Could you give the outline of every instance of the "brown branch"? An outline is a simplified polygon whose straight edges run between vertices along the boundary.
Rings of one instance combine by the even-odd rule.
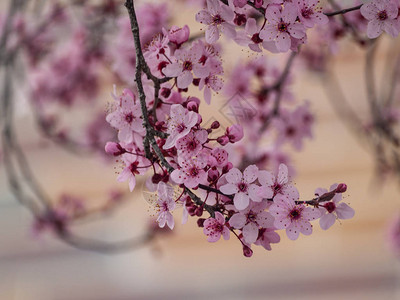
[[[324,14],[329,17],[341,14],[342,15],[352,11],[359,10],[361,8],[362,4],[349,8],[338,10],[333,12],[325,13]]]

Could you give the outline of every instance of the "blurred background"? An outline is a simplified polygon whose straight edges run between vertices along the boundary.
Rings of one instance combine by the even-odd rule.
[[[312,236],[302,236],[295,242],[289,240],[282,231],[280,244],[272,245],[272,252],[256,247],[252,258],[243,257],[240,244],[233,238],[213,244],[206,241],[206,237],[193,218],[185,225],[180,224],[180,209],[175,212],[176,227],[171,234],[158,236],[149,244],[135,250],[111,255],[79,250],[67,245],[48,232],[38,235],[32,231],[33,218],[29,211],[18,203],[9,191],[3,163],[0,161],[0,299],[30,300],[65,299],[338,299],[400,299],[400,266],[398,258],[388,245],[388,229],[392,221],[400,211],[399,186],[395,177],[382,181],[376,176],[374,158],[366,147],[356,139],[333,109],[324,89],[323,75],[309,72],[298,62],[294,76],[293,91],[297,99],[309,99],[316,122],[313,129],[314,138],[305,143],[303,151],[290,153],[297,173],[292,179],[304,199],[312,199],[316,187],[329,187],[332,183],[343,182],[349,186],[344,199],[357,211],[354,218],[335,225],[325,233],[315,222]],[[95,207],[104,202],[110,190],[128,192],[128,183],[116,183],[115,167],[119,164],[96,155],[73,154],[60,148],[40,134],[23,89],[16,93],[15,120],[17,136],[26,154],[33,171],[48,195],[55,199],[66,192],[88,199],[88,205]],[[93,221],[75,225],[72,229],[87,237],[115,241],[141,234],[147,227],[152,212],[142,194],[144,183],[140,181],[133,193],[128,194],[126,200],[111,213]],[[367,114],[364,74],[364,49],[347,41],[340,43],[340,50],[330,65],[350,103],[360,115]],[[174,25],[190,24],[192,32],[199,32],[201,27],[194,22],[195,7],[182,8],[177,4],[173,9]],[[105,112],[111,99],[112,85],[117,82],[106,73],[101,78],[100,91],[96,98],[96,107]],[[227,73],[236,60],[253,58],[257,56],[232,44],[224,53],[223,58]],[[79,133],[79,123],[93,117],[92,105],[77,112],[65,109],[66,122]],[[385,39],[377,54],[377,77],[385,71],[387,50],[393,47],[393,41]],[[213,98],[212,106],[203,108],[204,115],[212,116],[216,115],[226,99],[221,94]],[[278,55],[270,55],[277,65],[283,65],[285,59]],[[8,3],[2,3],[1,8],[6,11]]]

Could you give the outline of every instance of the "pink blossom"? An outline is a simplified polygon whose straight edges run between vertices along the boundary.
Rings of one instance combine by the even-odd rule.
[[[167,65],[163,70],[163,72],[166,76],[173,77],[177,77],[177,84],[178,88],[183,89],[187,88],[191,84],[193,80],[193,75],[199,78],[204,78],[208,76],[210,72],[209,68],[201,63],[200,59],[202,56],[202,49],[194,44],[190,49],[177,49],[174,54],[177,61]]]
[[[234,143],[240,141],[243,137],[244,135],[243,128],[242,126],[238,124],[234,124],[226,129],[226,131],[225,135],[228,137],[229,141],[229,142]]]
[[[259,203],[252,203],[245,209],[235,214],[230,218],[229,223],[231,226],[237,229],[241,229],[242,231],[245,242],[249,244],[255,243],[258,237],[260,228],[264,228],[273,227],[274,219],[269,212],[265,211],[268,205],[265,200],[261,202]]]
[[[399,34],[400,30],[400,22],[396,19],[398,16],[398,6],[391,0],[374,0],[370,2],[363,5],[360,10],[361,14],[369,21],[367,29],[367,33],[368,37],[372,39],[378,37],[384,31],[393,37],[395,37]]]
[[[230,233],[229,229],[225,226],[225,219],[223,215],[219,212],[215,212],[215,218],[209,218],[204,221],[204,228],[203,230],[204,234],[208,236],[208,241],[211,242],[216,242],[221,238],[221,234],[226,241],[230,238]]]
[[[228,37],[233,38],[235,37],[236,33],[234,26],[230,23],[234,20],[234,13],[230,7],[224,4],[222,4],[217,0],[207,0],[207,10],[202,10],[196,14],[196,21],[207,25],[205,36],[206,42],[212,44],[216,42],[219,38],[220,33],[219,30],[223,31]]]
[[[320,204],[321,217],[319,222],[322,229],[327,230],[335,223],[336,219],[349,219],[353,217],[355,213],[354,209],[353,209],[345,203],[339,203],[342,199],[342,194],[337,192],[333,197],[331,201],[325,202]],[[320,188],[315,191],[315,196],[321,196],[329,192],[326,189]],[[338,185],[336,183],[330,187],[330,192],[335,191]]]
[[[296,204],[294,200],[281,195],[277,195],[274,199],[274,202],[269,209],[270,213],[275,217],[274,226],[278,229],[286,229],[286,233],[289,239],[293,240],[297,239],[300,233],[302,233],[305,235],[310,235],[312,232],[312,226],[309,221],[314,220],[319,218],[321,214],[319,210],[315,208],[307,207],[303,204]]]
[[[125,89],[121,95],[117,99],[119,103],[115,110],[106,116],[106,120],[110,123],[110,125],[119,130],[118,135],[119,141],[129,143],[133,141],[134,135],[134,131],[138,133],[144,133],[143,121],[141,117],[141,108],[139,103],[135,103],[135,97],[133,93],[129,90]]]
[[[107,142],[105,149],[106,153],[114,156],[118,156],[121,155],[127,151],[123,148],[122,148],[120,144],[113,142]]]
[[[208,134],[206,130],[202,129],[194,132],[191,132],[185,136],[177,140],[176,145],[176,147],[178,151],[178,155],[183,156],[181,157],[189,158],[197,155],[203,148],[203,144],[207,141],[208,137]]]
[[[176,204],[173,198],[174,196],[174,188],[168,185],[163,182],[159,182],[157,189],[158,199],[156,204],[159,210],[159,213],[157,219],[160,228],[164,228],[165,224],[172,230],[174,227],[174,219],[171,213],[175,208]]]
[[[245,30],[238,33],[235,40],[239,45],[248,46],[252,50],[256,52],[262,52],[261,45],[265,49],[273,53],[279,52],[276,47],[274,41],[264,41],[260,36],[260,32],[261,26],[257,26],[257,19],[249,18],[246,23]]]
[[[279,7],[274,5],[269,6],[266,10],[265,16],[268,23],[260,32],[260,38],[267,41],[275,41],[277,49],[281,52],[287,52],[290,48],[292,43],[291,38],[300,39],[305,36],[305,27],[300,23],[296,23],[297,15],[297,10],[296,6],[292,3],[286,3],[284,9],[281,11]]]
[[[176,44],[179,48],[179,46],[187,41],[189,37],[190,33],[190,30],[187,24],[185,26],[181,28],[177,26],[172,26],[168,33],[168,37],[171,42]]]
[[[298,0],[294,3],[296,3],[298,10],[298,16],[300,20],[300,22],[305,25],[304,26],[308,28],[312,28],[315,24],[322,25],[326,25],[329,21],[328,17],[322,13],[321,8],[318,8],[319,0]]]
[[[274,197],[279,194],[279,195],[283,195],[293,200],[297,200],[299,197],[298,189],[289,183],[288,172],[288,167],[284,164],[280,164],[279,167],[277,176],[274,176],[271,172],[263,170],[259,172],[258,179],[261,185],[261,194],[272,194],[272,197]]]
[[[175,146],[176,142],[179,138],[183,137],[188,134],[193,126],[195,126],[198,120],[198,114],[192,111],[187,111],[182,105],[178,104],[171,105],[170,114],[170,118],[168,122],[168,127],[167,132],[169,135],[163,147],[165,149],[169,149]]]
[[[173,181],[179,184],[184,184],[188,188],[193,188],[197,187],[201,183],[205,183],[207,179],[207,174],[204,168],[207,164],[206,160],[202,156],[198,156],[190,159],[186,159],[182,157],[179,157],[178,160],[180,168],[173,171],[170,176]]]
[[[229,195],[234,195],[234,205],[238,210],[242,210],[246,209],[249,205],[250,199],[256,202],[261,202],[262,199],[259,194],[259,186],[252,183],[257,179],[258,173],[258,168],[254,165],[250,165],[245,169],[243,173],[237,168],[233,168],[227,173],[225,177],[228,183],[220,187],[220,189],[224,194]]]
[[[135,187],[136,183],[136,180],[135,175],[142,174],[144,174],[148,168],[150,164],[149,160],[140,156],[133,155],[128,153],[126,153],[122,155],[122,160],[125,166],[123,170],[119,175],[116,180],[120,182],[128,181],[130,190],[132,192]]]
[[[209,164],[212,166],[218,167],[222,167],[228,163],[228,153],[226,150],[219,148],[214,148],[211,152],[209,158]]]

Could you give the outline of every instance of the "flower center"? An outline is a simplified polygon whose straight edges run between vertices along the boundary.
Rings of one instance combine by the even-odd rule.
[[[182,123],[181,123],[177,125],[176,129],[178,132],[179,133],[183,132],[186,128],[186,126]]]
[[[290,137],[295,135],[296,129],[294,127],[290,126],[286,129],[286,136],[289,136]]]
[[[136,161],[137,162],[133,162],[129,167],[130,170],[132,174],[139,174],[138,169],[137,171],[138,167],[138,164],[140,164]]]
[[[324,204],[324,206],[330,214],[331,213],[334,211],[335,211],[336,207],[336,206],[334,202],[328,202]]]
[[[377,15],[379,20],[383,21],[387,19],[388,18],[386,10],[382,10],[384,11],[380,11]]]
[[[292,221],[293,220],[298,220],[301,216],[301,215],[300,211],[296,208],[294,208],[290,213],[289,215]]]
[[[238,188],[240,192],[246,192],[247,190],[247,184],[242,182],[238,184]]]
[[[126,113],[125,118],[126,122],[130,124],[130,122],[131,124],[134,118],[133,114],[131,113],[127,114]]]
[[[247,215],[247,220],[250,222],[255,222],[256,220],[256,214],[253,213],[255,212],[250,211]]]
[[[193,66],[192,62],[190,61],[185,61],[183,64],[183,71],[187,71],[185,70],[191,71]]]
[[[189,172],[190,176],[194,177],[198,175],[199,173],[197,167],[192,167]]]
[[[190,140],[187,144],[187,148],[190,150],[192,150],[192,151],[196,149],[197,144],[194,140]]]
[[[302,15],[305,19],[309,19],[314,12],[311,8],[308,8],[304,9],[301,11]]]
[[[283,32],[287,32],[287,28],[288,24],[282,21],[278,24],[278,31]]]
[[[252,36],[251,41],[252,39],[253,43],[258,44],[262,42],[263,40],[260,38],[258,33],[256,33]]]
[[[224,21],[220,15],[218,14],[214,16],[213,19],[213,23],[217,25],[222,24]]]

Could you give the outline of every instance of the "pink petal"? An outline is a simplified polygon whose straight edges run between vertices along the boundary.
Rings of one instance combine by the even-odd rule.
[[[340,203],[335,210],[339,219],[349,219],[353,217],[354,217],[355,213],[354,209],[349,206],[345,203]]]
[[[256,224],[252,223],[248,223],[242,230],[244,239],[246,242],[246,243],[250,244],[254,243],[257,239],[258,235],[258,228]]]
[[[192,82],[193,80],[193,76],[191,72],[189,71],[184,71],[178,76],[177,80],[177,84],[178,88],[184,89],[188,87]]]
[[[197,22],[199,22],[208,25],[212,23],[212,17],[208,11],[204,10],[201,11],[197,13],[195,18]]]
[[[240,170],[236,168],[232,168],[226,175],[226,180],[230,183],[236,184],[240,182],[241,182],[242,178],[242,174]]]
[[[275,176],[270,172],[263,170],[258,172],[258,181],[259,181],[261,185],[273,186],[275,181]]]
[[[243,193],[236,193],[234,197],[234,203],[235,207],[239,210],[243,210],[247,208],[250,200],[248,195]]]
[[[321,217],[319,222],[321,229],[326,230],[330,228],[335,222],[336,218],[334,214],[332,213],[327,213]]]
[[[230,195],[238,193],[238,189],[237,185],[229,183],[228,184],[221,186],[220,189],[221,192],[227,195]]]
[[[257,23],[255,19],[251,18],[250,17],[247,21],[245,28],[245,31],[250,35],[252,35],[256,33],[258,29],[257,27]]]
[[[243,174],[243,178],[246,183],[251,183],[255,181],[258,177],[259,168],[255,165],[250,165],[244,170]]]
[[[281,185],[286,184],[288,181],[288,169],[286,165],[284,164],[280,164],[279,167],[278,171],[277,182]]]
[[[212,44],[216,42],[219,38],[219,33],[218,29],[216,25],[209,25],[206,30],[205,34],[205,38],[207,43]]]
[[[277,49],[281,52],[286,52],[290,49],[291,43],[290,35],[288,33],[284,32],[282,33],[281,33],[277,36],[276,43]]]
[[[182,70],[182,66],[178,63],[171,63],[173,64],[169,64],[163,69],[163,73],[168,77],[176,77],[181,74]]]
[[[289,239],[294,240],[296,240],[299,236],[300,232],[298,228],[293,226],[290,227],[286,229],[286,233]]]

